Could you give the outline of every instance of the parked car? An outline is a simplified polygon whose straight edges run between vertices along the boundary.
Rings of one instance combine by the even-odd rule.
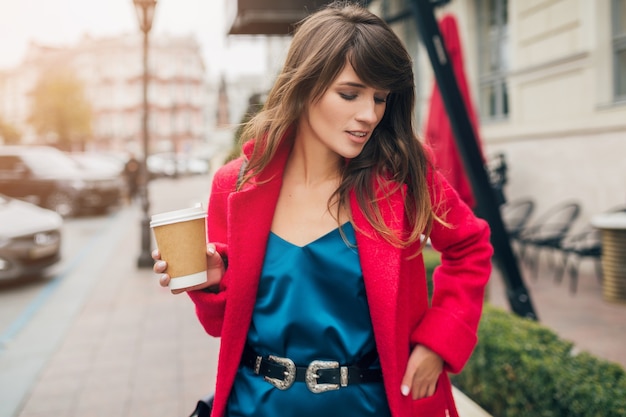
[[[185,170],[188,175],[201,175],[208,174],[210,170],[210,164],[208,160],[200,158],[194,157],[188,157],[185,161],[185,166],[186,166]]]
[[[83,153],[67,153],[82,169],[92,170],[97,171],[105,175],[116,176],[123,176],[125,161],[115,157],[93,152],[85,152]]]
[[[62,217],[57,213],[23,201],[0,195],[0,280],[10,280],[40,273],[49,267],[57,263],[61,258]]]
[[[128,188],[125,175],[125,162],[119,158],[105,154],[88,152],[89,153],[68,153],[67,155],[75,161],[80,168],[98,176],[105,177],[109,177],[115,180],[119,189],[123,196],[128,195]]]
[[[174,153],[165,152],[167,153],[160,153],[149,155],[147,161],[147,168],[149,173],[152,178],[171,177],[183,173],[179,171],[181,167]]]
[[[44,146],[5,146],[0,148],[0,192],[11,197],[18,198],[55,211],[64,217],[69,217],[88,211],[95,211],[102,212],[121,203],[123,195],[119,179],[109,174],[81,169],[74,160],[58,149]]]
[[[177,155],[171,152],[151,154],[147,160],[147,167],[151,177],[155,178],[194,175],[201,175],[209,173],[210,168],[209,160],[181,154]]]

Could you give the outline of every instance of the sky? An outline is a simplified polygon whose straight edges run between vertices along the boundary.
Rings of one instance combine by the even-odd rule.
[[[0,0],[0,69],[12,68],[20,64],[31,41],[48,46],[72,46],[85,34],[95,37],[112,36],[140,31],[132,0]],[[260,72],[264,70],[264,55],[260,48],[242,45],[243,42],[226,42],[225,37],[226,29],[224,5],[228,0],[158,0],[151,34],[194,35],[201,46],[209,74],[218,74],[223,71],[234,72]]]

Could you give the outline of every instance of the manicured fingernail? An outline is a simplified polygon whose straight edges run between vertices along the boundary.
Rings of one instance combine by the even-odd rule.
[[[214,246],[208,246],[207,250],[211,255],[215,254],[216,250]]]
[[[157,261],[155,265],[156,268],[160,269],[165,268],[166,264],[165,261]]]
[[[401,392],[403,396],[408,396],[410,391],[410,390],[409,386],[405,385],[402,385],[401,388]]]

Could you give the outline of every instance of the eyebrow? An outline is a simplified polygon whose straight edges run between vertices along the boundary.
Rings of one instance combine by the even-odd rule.
[[[339,85],[342,86],[346,86],[358,88],[368,88],[368,86],[362,83],[351,81],[347,81],[343,82],[340,82]],[[375,90],[389,95],[390,91],[382,89],[376,89],[375,87]]]
[[[345,81],[347,82],[343,82],[339,83],[339,85],[344,86],[349,86],[359,88],[367,88],[367,86],[361,83],[349,81]]]

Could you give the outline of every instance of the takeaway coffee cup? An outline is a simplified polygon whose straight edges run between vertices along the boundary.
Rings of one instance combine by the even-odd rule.
[[[171,278],[169,286],[170,290],[185,288],[200,284],[206,281],[206,211],[200,206],[152,215],[150,226],[153,231],[162,260],[167,261],[167,272]]]

